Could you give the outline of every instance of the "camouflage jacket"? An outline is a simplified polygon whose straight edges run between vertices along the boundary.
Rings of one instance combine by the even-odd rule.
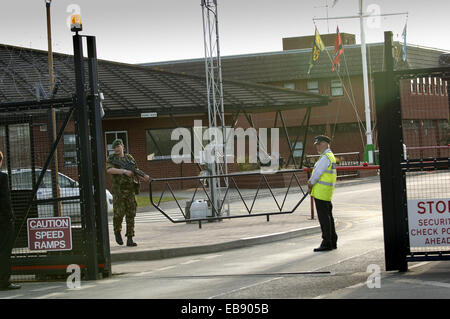
[[[121,175],[111,174],[112,184],[112,194],[116,197],[126,197],[135,194],[139,188],[139,184],[138,180],[136,176],[130,177],[125,175]],[[115,154],[112,154],[108,156],[106,163],[106,169],[113,168],[120,168],[120,167],[111,163],[111,161],[115,158],[121,161],[131,163],[137,167],[135,159],[129,154],[125,154],[125,156],[121,157]]]

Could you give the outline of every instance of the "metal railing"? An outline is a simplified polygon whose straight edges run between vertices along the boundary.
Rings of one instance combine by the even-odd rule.
[[[352,166],[360,166],[362,165],[359,152],[349,152],[345,153],[335,153],[334,155],[336,159],[337,165],[341,167]],[[351,177],[355,177],[359,176],[359,170],[339,170],[337,178]],[[320,155],[306,155],[306,166],[312,168],[316,162],[320,157]]]
[[[297,174],[303,173],[301,169],[295,170],[281,170],[268,174],[260,171],[256,172],[247,172],[233,173],[221,175],[180,177],[151,179],[149,183],[149,191],[150,203],[169,220],[173,223],[198,222],[200,229],[202,221],[214,221],[226,219],[240,218],[262,216],[266,216],[268,222],[271,215],[291,214],[295,211],[308,195],[308,192],[303,190]],[[210,205],[213,216],[202,218],[188,218],[175,195],[173,188],[170,184],[174,182],[185,181],[196,181],[195,190],[190,201],[189,208],[190,208],[199,190],[205,194],[211,204],[211,198],[208,189],[205,185],[207,181],[214,178],[219,179],[227,178],[229,182],[224,195],[219,201],[218,205]],[[247,210],[247,214],[235,215],[222,215],[222,210],[232,187],[237,191],[238,197],[242,202]],[[251,206],[247,205],[241,190],[238,186],[236,179],[242,177],[259,176],[260,176],[256,190]],[[254,206],[260,190],[265,187],[268,189],[272,198],[276,204],[278,211],[273,212],[253,213]],[[285,191],[282,203],[277,200],[273,189],[268,180],[272,176],[282,175],[283,174],[290,174],[289,183]],[[184,218],[185,219],[174,219],[160,206],[163,196],[167,191],[171,193],[173,199]],[[298,185],[301,196],[292,209],[283,211],[286,203],[286,199],[291,188],[293,181]],[[164,187],[156,204],[153,198],[154,188],[155,183],[163,183]]]

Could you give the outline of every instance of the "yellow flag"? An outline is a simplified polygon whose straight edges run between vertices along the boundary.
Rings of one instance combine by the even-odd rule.
[[[309,75],[311,70],[313,66],[313,65],[317,64],[320,54],[325,48],[325,46],[323,42],[317,29],[316,27],[315,32],[314,40],[313,44],[312,53],[310,60],[308,71]]]

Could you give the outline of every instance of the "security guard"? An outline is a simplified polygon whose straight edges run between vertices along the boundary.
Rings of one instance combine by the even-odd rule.
[[[332,213],[332,198],[337,177],[336,164],[336,160],[330,148],[330,138],[323,135],[315,136],[314,144],[320,157],[314,166],[312,175],[308,182],[308,188],[311,195],[314,199],[321,228],[322,232],[322,242],[320,246],[314,249],[315,252],[328,251],[337,248],[337,237],[334,220]]]
[[[106,167],[107,173],[112,175],[112,183],[113,205],[114,215],[113,220],[114,232],[116,241],[119,245],[123,245],[123,241],[121,235],[122,223],[124,216],[126,221],[126,228],[127,246],[137,246],[137,245],[132,238],[135,234],[134,229],[134,219],[136,215],[137,204],[135,196],[137,178],[133,172],[119,167],[110,162],[115,158],[121,161],[127,162],[136,165],[136,162],[130,154],[125,154],[123,142],[120,138],[113,141],[112,146],[115,152],[108,157]],[[139,177],[141,180],[148,182],[150,176],[146,175],[145,178]]]

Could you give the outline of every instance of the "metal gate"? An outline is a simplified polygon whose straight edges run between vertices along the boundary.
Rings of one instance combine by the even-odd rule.
[[[73,36],[76,86],[76,94],[67,98],[5,103],[0,103],[0,147],[5,157],[2,169],[8,173],[13,208],[16,217],[15,228],[15,238],[12,255],[12,275],[24,279],[44,278],[51,275],[67,275],[67,266],[74,264],[78,265],[84,278],[89,279],[98,279],[102,273],[103,277],[111,275],[104,169],[104,158],[101,127],[101,114],[97,83],[97,64],[95,48],[95,37],[87,37],[89,55],[88,60],[89,86],[85,86],[85,73],[82,43],[82,36],[78,35]],[[27,229],[27,222],[32,218],[52,218],[55,217],[70,217],[72,241],[71,250],[50,249],[31,247]],[[53,119],[52,112],[56,115]]]
[[[375,73],[375,94],[377,114],[383,216],[386,270],[407,271],[409,262],[427,260],[450,260],[450,187],[449,110],[448,98],[449,90],[447,82],[450,78],[450,68],[444,65],[430,69],[394,71],[392,32],[385,32],[385,72]]]

